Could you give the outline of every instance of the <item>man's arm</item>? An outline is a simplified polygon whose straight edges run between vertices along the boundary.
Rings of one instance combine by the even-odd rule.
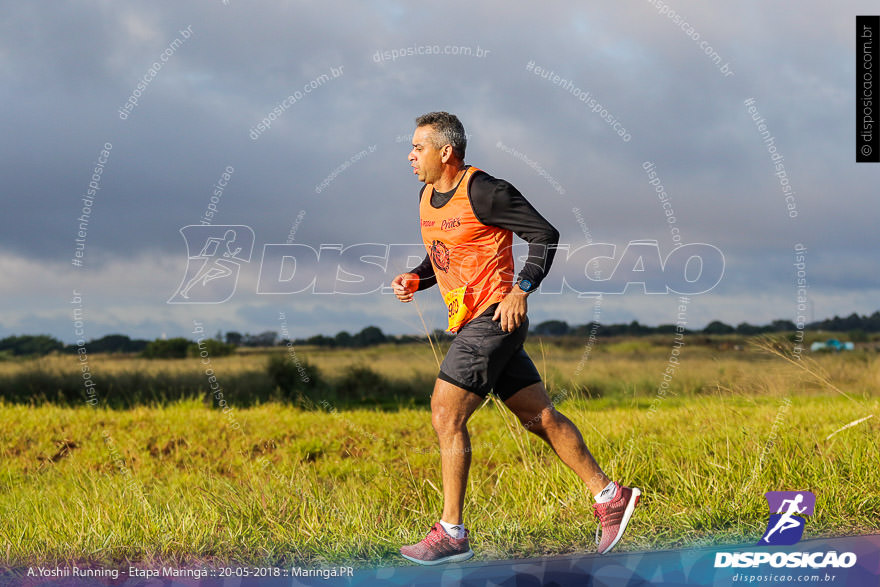
[[[474,176],[470,192],[472,206],[477,217],[483,224],[490,225],[509,230],[528,243],[528,257],[517,278],[527,280],[531,283],[530,291],[536,289],[547,274],[553,261],[559,239],[559,233],[525,198],[515,187],[503,180],[496,179],[484,173],[479,173]]]
[[[496,179],[482,172],[474,175],[469,192],[474,213],[482,223],[510,230],[529,244],[528,258],[518,276],[517,281],[528,281],[528,292],[516,287],[499,303],[492,320],[498,320],[502,330],[509,332],[519,327],[525,319],[527,312],[527,296],[538,287],[548,272],[554,257],[559,238],[559,232],[531,206],[518,190],[506,181]]]
[[[416,291],[420,291],[431,287],[436,284],[436,278],[430,256],[426,254],[425,258],[420,265],[409,272],[419,276],[419,285]]]
[[[426,289],[436,284],[436,279],[430,259],[427,255],[424,261],[417,267],[411,271],[397,275],[391,282],[391,286],[398,299],[402,302],[411,302],[414,298],[414,293],[421,290]]]

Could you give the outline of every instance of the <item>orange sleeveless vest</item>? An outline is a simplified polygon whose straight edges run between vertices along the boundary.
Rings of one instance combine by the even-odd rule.
[[[442,207],[436,210],[430,203],[434,185],[426,184],[420,203],[420,219],[422,238],[433,265],[437,283],[448,309],[448,331],[455,332],[494,303],[499,302],[512,288],[514,269],[511,231],[482,224],[474,214],[468,195],[471,176],[480,169],[471,166],[466,171],[451,199]]]

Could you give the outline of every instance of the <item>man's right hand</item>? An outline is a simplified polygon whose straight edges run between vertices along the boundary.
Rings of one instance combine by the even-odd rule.
[[[391,284],[395,294],[401,302],[409,302],[413,300],[414,294],[418,289],[420,280],[417,274],[411,273],[403,273],[394,278]]]

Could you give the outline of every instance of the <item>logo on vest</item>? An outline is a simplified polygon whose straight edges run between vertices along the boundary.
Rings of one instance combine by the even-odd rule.
[[[441,225],[441,230],[450,230],[459,227],[461,224],[461,217],[454,217],[456,218],[446,219],[442,220]]]
[[[430,251],[433,262],[436,267],[444,272],[448,272],[450,263],[449,252],[444,243],[438,240],[434,240],[431,245]]]
[[[432,220],[421,220],[421,226],[426,227],[433,227],[436,222]]]

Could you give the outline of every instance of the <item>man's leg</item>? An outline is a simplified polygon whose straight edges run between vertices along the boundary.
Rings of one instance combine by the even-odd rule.
[[[466,424],[472,414],[484,399],[479,396],[446,381],[437,379],[431,401],[432,423],[439,440],[444,505],[441,519],[450,524],[462,524],[462,512],[471,458],[471,444]]]
[[[601,539],[597,536],[598,553],[603,554],[608,552],[620,541],[642,493],[639,489],[622,486],[610,480],[600,468],[587,448],[579,431],[570,420],[558,412],[552,405],[542,382],[537,382],[516,392],[505,400],[506,405],[510,408],[526,428],[546,441],[561,459],[581,478],[596,497],[596,502],[593,506],[595,516],[600,520]]]
[[[423,565],[431,565],[449,562],[459,562],[470,559],[474,554],[469,545],[467,529],[454,527],[463,524],[462,512],[471,457],[471,446],[466,424],[469,418],[484,399],[480,396],[446,381],[437,379],[431,399],[432,423],[439,440],[444,505],[441,520],[432,527],[425,539],[415,544],[403,546],[400,553],[407,559]]]
[[[505,403],[517,417],[524,427],[547,442],[564,463],[569,467],[585,482],[592,494],[599,494],[611,481],[602,470],[586,446],[579,430],[569,419],[554,408],[542,382],[538,382],[520,390],[507,399]]]

